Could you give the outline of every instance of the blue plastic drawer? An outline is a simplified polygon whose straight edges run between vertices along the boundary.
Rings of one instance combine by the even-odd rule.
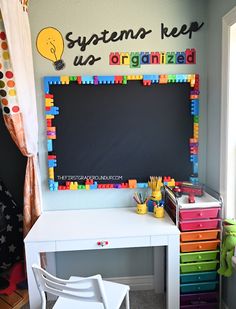
[[[213,282],[194,283],[185,284],[181,284],[180,287],[180,292],[183,293],[191,293],[203,291],[214,291],[216,288],[218,283],[217,281],[213,281]]]
[[[181,284],[188,283],[200,282],[211,281],[216,281],[217,279],[217,273],[216,271],[213,271],[209,272],[202,272],[186,274],[181,274],[180,277],[180,282]]]

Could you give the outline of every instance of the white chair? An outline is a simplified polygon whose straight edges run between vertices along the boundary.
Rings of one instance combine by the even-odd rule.
[[[69,280],[60,279],[50,274],[40,267],[34,264],[32,267],[39,291],[41,296],[42,304],[42,309],[46,309],[46,292],[59,296],[53,308],[58,309],[119,309],[124,299],[126,304],[126,309],[130,309],[129,302],[129,286],[121,284],[106,281],[102,279],[101,275],[97,275],[85,278],[71,276]]]

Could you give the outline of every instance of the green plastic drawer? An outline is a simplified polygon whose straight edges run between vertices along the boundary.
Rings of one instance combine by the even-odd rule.
[[[217,281],[213,282],[207,282],[199,283],[181,284],[180,287],[180,292],[183,293],[191,293],[205,291],[212,291],[216,290],[218,283]]]
[[[220,261],[217,260],[213,261],[207,261],[201,262],[185,263],[181,263],[180,266],[180,273],[187,273],[198,272],[207,271],[216,270],[217,266],[219,262]]]
[[[180,283],[183,284],[190,283],[201,282],[212,281],[216,281],[218,277],[217,272],[215,271],[206,272],[208,271],[204,272],[190,273],[185,274],[181,274],[180,277]]]
[[[217,255],[219,252],[219,250],[214,250],[212,251],[197,252],[185,253],[181,253],[180,256],[180,262],[183,263],[189,262],[202,261],[212,260],[216,260],[217,256]]]

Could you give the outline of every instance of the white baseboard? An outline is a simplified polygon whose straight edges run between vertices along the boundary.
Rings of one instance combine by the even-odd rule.
[[[122,277],[118,277],[106,278],[102,278],[105,280],[129,285],[131,290],[135,291],[136,290],[150,290],[154,289],[154,276],[152,275],[147,275],[145,276],[140,276]],[[158,290],[157,293],[159,292]]]

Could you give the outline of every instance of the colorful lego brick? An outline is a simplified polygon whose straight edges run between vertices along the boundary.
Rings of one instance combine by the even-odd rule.
[[[114,79],[115,83],[116,84],[122,84],[123,80],[123,76],[115,76],[115,81]]]
[[[199,116],[195,115],[193,121],[194,119],[194,123],[199,123]]]
[[[160,53],[158,52],[151,52],[150,63],[151,64],[159,64],[160,62]]]
[[[53,180],[49,179],[49,183],[48,181],[50,191],[57,191],[59,189],[58,182],[54,182]]]
[[[190,155],[190,162],[197,163],[198,163],[198,156],[196,155]]]
[[[166,54],[167,53],[163,52],[158,53],[160,54],[160,64],[166,64]]]
[[[119,189],[121,188],[121,184],[114,184],[114,188]]]
[[[129,178],[128,183],[129,188],[136,188],[137,186],[137,180],[135,179],[130,179]]]
[[[82,84],[94,84],[93,76],[82,76]]]
[[[123,76],[122,84],[127,84],[127,76]]]
[[[81,184],[79,184],[78,187],[79,190],[81,190],[85,189],[85,185]]]
[[[185,64],[186,62],[186,56],[185,52],[177,52],[176,55],[176,64]]]
[[[186,64],[196,64],[196,50],[194,49],[186,49],[185,53],[186,55]]]
[[[52,127],[52,120],[51,119],[47,119],[46,121],[47,127]]]
[[[48,160],[51,160],[56,159],[56,155],[48,155]]]
[[[61,83],[60,78],[59,76],[50,77],[48,76],[46,77],[44,77],[44,91],[46,94],[49,93],[49,85],[52,84],[59,84]]]
[[[130,68],[140,68],[140,56],[139,52],[131,52],[130,57]]]
[[[48,166],[49,168],[53,167],[57,167],[57,162],[54,158],[53,160],[48,160]]]
[[[124,53],[126,52],[121,52],[120,55],[120,65],[130,65],[130,54],[128,52]]]
[[[148,52],[141,52],[140,55],[140,63],[141,65],[150,64],[151,58],[151,54]]]
[[[81,76],[77,76],[77,82],[78,84],[82,84],[82,77]]]
[[[112,51],[109,56],[109,64],[112,65],[120,65],[120,56],[119,52],[112,53]]]
[[[181,82],[179,83],[183,82],[187,82],[188,75],[184,74],[176,74],[176,82]]]
[[[44,97],[45,95],[45,98],[49,98],[53,99],[53,95],[48,93],[45,93]]]
[[[127,183],[121,183],[121,188],[129,188],[129,184]]]
[[[54,179],[54,169],[55,168],[51,167],[49,169],[48,167],[49,179],[55,180]]]
[[[193,145],[195,146],[190,146],[190,154],[198,154],[198,145]]]
[[[148,183],[137,183],[137,188],[148,188]]]
[[[196,174],[198,173],[198,162],[194,162],[196,163],[193,163],[193,173]]]
[[[54,102],[53,104],[54,100],[53,98],[45,98],[45,105],[46,107],[50,107],[54,105]]]
[[[159,83],[162,84],[166,84],[168,81],[168,75],[164,74],[165,75],[160,75]]]
[[[71,82],[76,81],[77,81],[77,76],[69,76],[69,81],[73,81]]]
[[[143,75],[143,81],[151,81],[151,83],[158,83],[159,81],[159,75]]]
[[[59,115],[59,107],[53,106],[51,107],[46,107],[46,115]]]
[[[193,132],[194,138],[198,139],[199,137],[199,127],[198,123],[194,123],[193,130]]]
[[[48,152],[54,151],[53,150],[52,140],[48,139],[47,142],[47,146]]]
[[[55,118],[54,115],[46,115],[46,120],[54,119]]]
[[[151,84],[151,80],[143,80],[143,85],[146,86],[150,86]]]
[[[168,77],[168,83],[175,83],[176,81],[176,74],[169,74]]]
[[[176,56],[175,52],[168,52],[166,53],[166,57],[165,61],[167,61],[164,63],[169,64],[176,64]]]
[[[190,178],[189,179],[192,184],[198,184],[199,183],[199,179],[197,175],[196,177],[194,174],[194,176],[190,176]]]
[[[70,80],[70,77],[68,76],[61,76],[60,78],[61,84],[69,84]]]
[[[127,80],[142,80],[143,79],[143,75],[128,75],[127,78]]]
[[[191,100],[191,115],[198,116],[199,114],[199,99],[193,99],[195,100]]]
[[[92,190],[93,189],[97,189],[98,184],[97,183],[97,182],[92,183],[94,184],[90,184],[90,189]]]
[[[94,76],[94,85],[98,85],[99,84],[98,77],[99,76]]]
[[[70,185],[69,189],[72,190],[77,190],[78,188],[78,182],[71,182]]]
[[[98,83],[101,84],[114,84],[115,80],[115,77],[113,76],[98,76]]]

